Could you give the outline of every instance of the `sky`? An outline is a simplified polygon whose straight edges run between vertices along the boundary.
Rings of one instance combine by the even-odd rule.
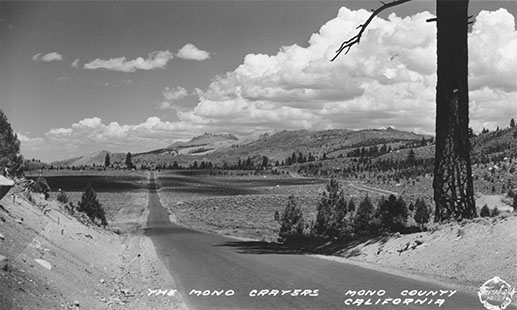
[[[416,0],[388,10],[373,21],[359,44],[348,53],[330,62],[341,42],[355,35],[357,26],[368,18],[370,10],[379,7],[379,1],[287,1],[240,1],[0,1],[0,108],[7,116],[21,143],[21,153],[28,159],[35,158],[47,162],[75,157],[103,150],[132,153],[153,150],[206,133],[230,133],[240,136],[263,130],[308,130],[382,128],[390,127],[433,135],[435,128],[436,46],[436,24],[425,21],[434,16],[435,1]],[[469,34],[469,71],[470,125],[477,133],[483,128],[507,127],[511,118],[517,116],[517,33],[515,25],[517,1],[471,0],[469,7],[473,22]]]

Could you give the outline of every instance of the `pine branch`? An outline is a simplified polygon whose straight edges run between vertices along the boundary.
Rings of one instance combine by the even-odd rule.
[[[360,29],[357,35],[348,40],[343,42],[340,47],[336,52],[336,55],[330,61],[334,61],[344,50],[346,55],[350,50],[352,46],[359,43],[365,30],[374,18],[383,11],[391,7],[399,5],[413,0],[393,0],[392,2],[386,3],[381,1],[382,6],[372,11],[372,13],[365,23],[358,26],[356,29]]]

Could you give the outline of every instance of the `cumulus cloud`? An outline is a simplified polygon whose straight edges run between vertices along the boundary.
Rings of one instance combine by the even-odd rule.
[[[75,68],[79,68],[79,61],[80,61],[79,59],[75,59],[71,64],[71,66]]]
[[[478,90],[484,87],[502,90],[508,92],[513,92],[517,91],[517,81],[516,77],[517,67],[517,33],[515,30],[515,18],[504,9],[500,9],[493,12],[484,11],[480,12],[473,27],[472,33],[469,37],[469,56],[471,60],[469,64],[470,86],[470,90]]]
[[[56,52],[50,52],[52,53],[43,54],[39,53],[34,55],[31,60],[45,62],[59,61],[63,60],[63,56],[60,54]]]
[[[154,51],[156,52],[149,53],[147,58],[139,57],[135,59],[131,60],[127,60],[126,57],[122,57],[107,59],[96,59],[85,64],[84,67],[86,69],[102,69],[114,71],[125,72],[134,72],[137,70],[150,70],[162,68],[165,68],[167,64],[174,56],[171,52],[167,51]]]
[[[210,53],[206,51],[202,50],[201,50],[194,45],[190,43],[188,43],[179,50],[176,56],[182,59],[191,60],[203,61],[209,59],[210,57]]]
[[[178,108],[177,102],[187,97],[188,95],[188,91],[184,88],[180,86],[173,88],[167,87],[162,91],[162,95],[163,99],[159,104],[159,108],[162,109],[169,109]]]
[[[235,130],[251,125],[256,126],[291,129],[366,128],[392,127],[426,133],[434,133],[436,72],[436,24],[425,22],[434,15],[424,12],[402,18],[393,13],[385,19],[375,18],[364,35],[359,45],[354,46],[347,55],[341,55],[335,62],[330,62],[341,42],[355,35],[357,26],[369,17],[370,12],[363,10],[353,11],[343,7],[339,11],[338,16],[321,27],[318,33],[312,35],[305,47],[294,45],[281,47],[275,55],[248,54],[235,70],[214,77],[207,89],[196,91],[199,101],[193,110],[178,112],[179,119],[201,125],[224,126],[231,124]],[[486,108],[472,108],[470,114],[473,126],[481,126],[487,115],[502,122],[506,120],[517,95],[517,81],[514,76],[517,69],[517,34],[513,15],[502,9],[495,12],[480,12],[469,36],[469,62],[471,97],[479,107],[491,106],[489,115]],[[492,96],[481,96],[476,91],[483,90]]]
[[[192,133],[202,133],[201,127],[185,122],[175,122],[163,121],[157,117],[149,117],[145,122],[133,125],[123,124],[116,122],[104,123],[101,118],[96,117],[82,119],[68,127],[58,128],[52,129],[46,133],[46,138],[50,143],[57,144],[71,144],[96,145],[100,144],[112,147],[116,149],[121,146],[134,150],[138,150],[142,151],[148,149],[156,148],[157,146],[170,144],[173,139],[178,139],[187,137],[191,137]]]

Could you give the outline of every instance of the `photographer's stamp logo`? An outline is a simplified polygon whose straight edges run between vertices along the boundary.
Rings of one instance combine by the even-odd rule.
[[[484,305],[486,309],[491,310],[504,310],[512,301],[513,296],[516,292],[515,288],[513,288],[506,282],[497,276],[485,282],[479,289],[478,294],[480,302]]]

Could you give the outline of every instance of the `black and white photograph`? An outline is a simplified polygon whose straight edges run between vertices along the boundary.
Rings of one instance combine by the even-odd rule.
[[[517,310],[517,1],[509,0],[114,0],[0,1],[0,310],[80,309],[93,310],[297,310],[384,309]]]

